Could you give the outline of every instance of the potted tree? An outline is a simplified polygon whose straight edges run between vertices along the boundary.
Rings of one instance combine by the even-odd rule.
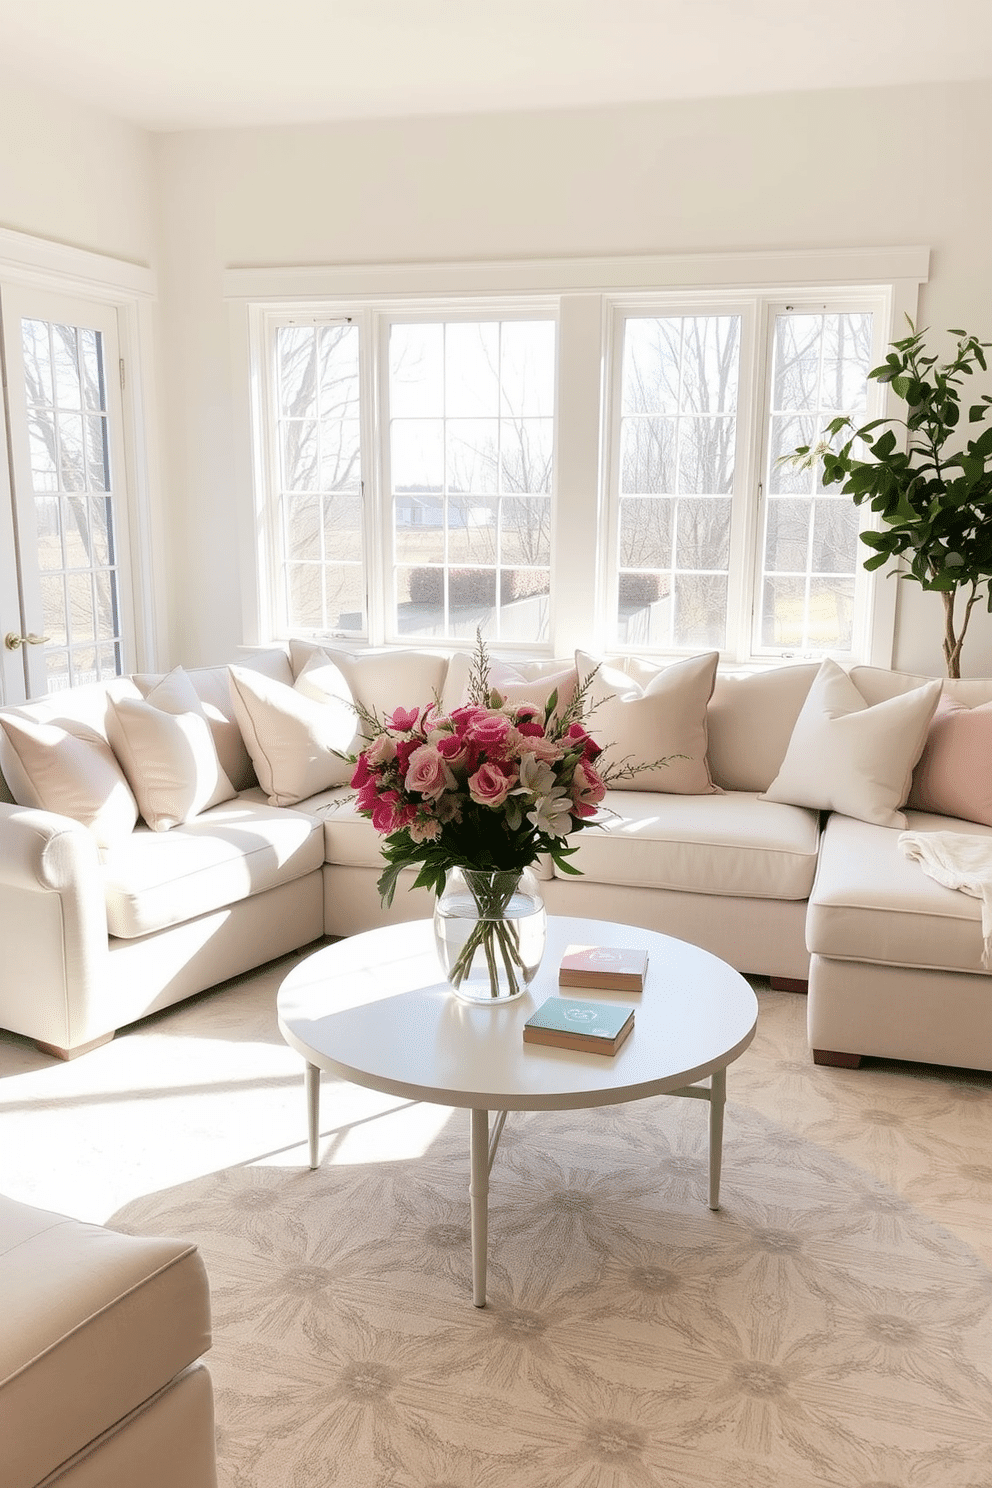
[[[859,506],[867,502],[885,524],[878,530],[862,531],[861,540],[873,550],[863,567],[872,571],[893,557],[905,557],[909,567],[902,576],[941,594],[944,612],[943,652],[948,677],[960,677],[960,653],[972,611],[984,591],[989,611],[992,605],[992,425],[970,439],[959,433],[961,386],[977,367],[987,372],[985,350],[992,345],[957,329],[948,333],[958,338],[954,358],[941,364],[926,348],[925,335],[910,323],[910,335],[893,343],[884,364],[871,370],[868,377],[887,384],[906,405],[905,418],[876,418],[857,428],[848,416],[832,420],[819,444],[799,447],[789,459],[807,468],[822,459],[824,485],[843,482],[842,489]],[[992,395],[985,393],[967,409],[969,424],[982,424],[991,415]],[[905,441],[895,433],[900,426],[908,432]],[[846,441],[837,448],[836,441],[843,434]]]

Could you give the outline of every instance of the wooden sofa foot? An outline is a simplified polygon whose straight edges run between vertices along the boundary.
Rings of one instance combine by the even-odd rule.
[[[804,994],[808,993],[808,981],[804,980],[773,976],[769,978],[771,989]]]
[[[112,1041],[115,1035],[114,1030],[85,1044],[68,1049],[38,1040],[33,1041],[41,1052],[65,1061],[74,1059]]]
[[[830,1066],[844,1068],[859,1068],[862,1056],[851,1053],[813,1049],[813,1060],[816,1065]]]

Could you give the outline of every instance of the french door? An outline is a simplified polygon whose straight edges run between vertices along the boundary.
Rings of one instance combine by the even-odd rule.
[[[132,608],[127,573],[127,512],[117,312],[113,306],[13,285],[0,288],[1,352],[4,375],[6,458],[0,461],[0,698],[9,704],[75,685],[120,674],[127,669]]]

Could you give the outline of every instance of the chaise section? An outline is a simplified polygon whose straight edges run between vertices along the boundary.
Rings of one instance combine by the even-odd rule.
[[[811,955],[808,1002],[808,1037],[816,1062],[855,1065],[862,1055],[915,1060],[925,1057],[937,1064],[992,1070],[992,977],[982,966],[981,902],[937,883],[899,849],[899,829],[880,827],[834,814],[829,818],[823,837],[819,867],[808,910],[806,935]],[[909,830],[920,832],[957,831],[992,837],[992,828],[920,812],[907,812]]]

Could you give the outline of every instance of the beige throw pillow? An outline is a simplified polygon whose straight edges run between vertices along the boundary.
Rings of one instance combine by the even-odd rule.
[[[111,743],[136,799],[141,816],[153,831],[164,832],[237,794],[220,763],[211,727],[190,679],[182,668],[176,668],[151,689],[144,701],[126,698],[112,700],[108,721]]]
[[[69,720],[41,722],[6,713],[0,720],[7,747],[3,756],[3,771],[16,804],[47,810],[74,819],[88,828],[101,848],[108,849],[130,834],[137,820],[137,804],[109,744],[99,733],[83,724]]]
[[[323,790],[349,783],[354,766],[342,756],[349,751],[355,731],[355,718],[351,709],[340,706],[341,699],[319,702],[312,695],[314,672],[309,673],[302,689],[298,682],[293,687],[238,666],[230,666],[231,693],[236,715],[258,779],[272,806],[291,806]]]
[[[587,695],[588,706],[593,709],[586,723],[591,736],[604,748],[604,764],[626,760],[640,765],[671,756],[669,764],[638,772],[631,778],[614,782],[610,788],[691,795],[717,793],[707,765],[707,707],[714,685],[719,653],[708,653],[658,667],[634,657],[605,663],[582,651],[575,652],[580,683],[598,666]]]
[[[870,706],[845,670],[829,658],[823,661],[798,717],[780,771],[764,795],[767,800],[830,811],[878,825],[905,828],[907,820],[900,809],[909,794],[913,769],[922,751],[930,722],[942,693],[940,679]]]
[[[488,680],[490,689],[498,693],[506,705],[514,706],[527,702],[544,710],[553,692],[557,694],[556,713],[560,714],[574,698],[578,680],[575,665],[559,660],[512,663],[490,658]],[[473,659],[469,653],[455,652],[449,659],[442,697],[442,707],[448,712],[466,703],[469,678]]]

